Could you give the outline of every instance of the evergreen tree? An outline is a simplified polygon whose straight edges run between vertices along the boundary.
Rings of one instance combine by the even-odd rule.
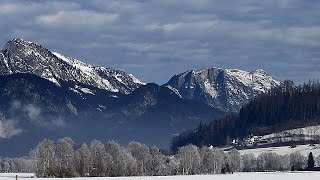
[[[308,156],[307,170],[308,169],[313,169],[315,165],[314,157],[313,156],[312,152],[310,152]]]
[[[201,124],[195,129],[191,129],[184,131],[177,136],[174,137],[171,142],[171,150],[176,153],[180,146],[181,147],[189,144],[193,144],[199,147],[211,145],[216,146],[222,146],[230,143],[230,139],[247,137],[252,134],[259,135],[269,134],[279,132],[285,130],[298,128],[315,125],[319,125],[320,111],[320,83],[317,81],[312,81],[295,87],[292,81],[285,81],[281,86],[271,89],[268,93],[260,95],[242,107],[238,115],[231,114],[208,124]],[[317,137],[315,134],[317,129],[313,128],[310,128],[310,134],[314,141]],[[302,137],[300,140],[304,140]]]

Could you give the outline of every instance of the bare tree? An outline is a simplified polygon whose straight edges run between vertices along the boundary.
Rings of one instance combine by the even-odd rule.
[[[317,158],[316,156],[316,166],[318,166],[319,168],[320,164],[320,154]]]
[[[267,171],[271,170],[282,171],[289,170],[290,168],[290,158],[288,155],[282,156],[275,153],[271,153],[267,152],[269,153],[264,153],[260,154],[257,158],[257,169],[261,171]]]
[[[155,147],[151,147],[150,149],[151,159],[151,165],[149,169],[150,169],[149,175],[167,175],[162,173],[164,173],[164,170],[167,166],[167,157],[160,152],[159,148]]]
[[[10,164],[8,160],[8,159],[5,158],[3,162],[3,168],[5,173],[10,173],[11,172],[10,168]]]
[[[232,172],[236,172],[240,170],[241,159],[240,154],[236,149],[231,149],[228,153],[230,157],[230,171]]]
[[[252,154],[245,154],[241,156],[242,163],[241,164],[241,168],[244,172],[245,171],[251,172],[256,170],[257,168],[257,160],[255,156],[251,153]]]
[[[45,177],[56,176],[55,165],[55,146],[53,141],[48,139],[45,139],[39,143],[36,147],[34,151],[32,156],[35,162],[36,170],[36,175],[39,177]]]
[[[106,146],[106,152],[110,154],[112,158],[111,175],[112,176],[131,176],[136,174],[136,161],[132,156],[131,154],[127,152],[124,148],[117,143],[113,141],[109,141]]]
[[[139,175],[147,175],[148,171],[151,167],[151,155],[149,151],[149,149],[146,145],[138,143],[139,142],[131,141],[128,146],[128,150],[137,161],[137,171]]]
[[[90,176],[107,176],[110,174],[111,168],[110,169],[111,165],[112,157],[106,152],[104,146],[101,142],[97,140],[93,140],[90,144],[90,146],[89,148],[91,152],[91,156],[92,166],[90,172]]]
[[[84,143],[76,152],[75,155],[75,164],[77,172],[80,176],[85,177],[83,176],[88,176],[90,175],[90,171],[92,166],[92,161],[91,152],[87,145],[87,144]]]
[[[74,157],[74,143],[71,138],[65,137],[63,139],[59,139],[57,142],[56,149],[56,154],[55,152],[57,162],[58,164],[58,176],[61,177],[71,177],[75,176]]]
[[[179,164],[180,168],[180,173],[182,173],[184,175],[199,174],[200,170],[201,161],[199,151],[197,147],[193,145],[186,145],[188,146],[181,147],[178,152]]]
[[[303,169],[305,167],[306,161],[306,157],[302,155],[298,152],[294,152],[296,153],[291,153],[290,156],[290,166],[292,170],[296,170]]]
[[[221,169],[224,162],[223,159],[224,155],[223,151],[221,151],[217,149],[212,149],[208,147],[203,147],[200,149],[201,163],[201,173],[208,174],[217,173],[221,173]]]

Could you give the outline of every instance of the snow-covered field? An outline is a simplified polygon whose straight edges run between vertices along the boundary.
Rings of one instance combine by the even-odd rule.
[[[320,172],[269,172],[267,173],[241,173],[229,174],[223,175],[225,174],[213,175],[206,175],[184,176],[168,176],[164,177],[164,176],[160,177],[156,176],[152,177],[109,177],[89,178],[71,178],[74,180],[172,180],[213,180],[211,179],[218,180],[270,180],[268,179],[277,180],[302,180],[300,179],[309,180],[316,180],[320,179]],[[21,180],[48,180],[52,178],[31,178],[32,174],[18,174],[18,179]],[[0,174],[0,180],[11,180],[15,179],[15,174]],[[52,180],[61,180],[61,178],[55,178]]]
[[[311,152],[313,153],[314,157],[318,157],[320,154],[320,144],[316,144],[315,146],[305,145],[298,145],[297,147],[293,148],[289,147],[291,146],[273,147],[265,148],[249,149],[239,150],[239,151],[241,155],[253,153],[256,157],[262,153],[267,152],[273,152],[280,155],[284,155],[288,154],[288,155],[295,152],[299,152],[303,155],[306,156]]]

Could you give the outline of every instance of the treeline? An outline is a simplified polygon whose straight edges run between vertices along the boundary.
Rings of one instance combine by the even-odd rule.
[[[308,158],[307,157],[302,155],[298,152],[295,152],[288,155],[279,155],[273,152],[265,152],[256,157],[252,154],[246,154],[241,156],[241,167],[242,171],[250,172],[273,171],[285,171],[292,170],[290,171],[301,170],[314,170],[316,165],[320,165],[320,156],[318,156],[315,161],[312,152],[309,153]]]
[[[130,142],[126,148],[113,141],[110,141],[104,144],[97,140],[93,140],[89,145],[83,144],[77,148],[71,139],[66,137],[55,142],[48,139],[41,141],[31,152],[29,156],[20,158],[0,158],[0,170],[7,173],[14,172],[35,172],[37,177],[104,177],[109,176],[113,177],[122,176],[157,176],[180,175],[208,174],[231,173],[239,171],[279,171],[310,169],[314,167],[315,163],[319,164],[320,156],[314,160],[312,154],[307,158],[299,153],[293,153],[289,155],[280,155],[273,153],[263,153],[256,157],[252,154],[241,155],[237,150],[233,149],[226,151],[219,149],[205,146],[201,148],[193,145],[189,145],[179,148],[178,153],[174,155],[164,155],[158,148],[154,147],[150,148],[137,142]]]
[[[206,147],[200,149],[193,145],[181,147],[176,155],[166,155],[160,151],[156,146],[150,148],[143,144],[134,141],[129,143],[126,148],[113,141],[110,141],[104,144],[97,140],[91,141],[89,145],[85,144],[77,147],[71,138],[65,137],[55,142],[46,138],[38,144],[35,149],[30,152],[30,156],[21,158],[5,158],[0,161],[0,167],[2,172],[35,172],[37,177],[104,177],[108,176],[112,177],[125,176],[157,176],[180,175],[223,173],[239,171],[241,159],[238,150],[232,150],[226,153],[221,150],[213,149]]]
[[[242,107],[238,115],[232,114],[208,124],[201,124],[194,130],[187,130],[181,133],[177,136],[173,137],[171,144],[171,149],[175,151],[180,147],[189,144],[193,144],[198,146],[211,145],[218,146],[225,145],[230,142],[230,139],[246,137],[251,134],[258,135],[262,135],[277,132],[284,130],[320,124],[320,83],[317,81],[313,81],[299,86],[295,86],[292,81],[285,81],[282,85],[269,91],[268,93],[260,95],[246,105]]]

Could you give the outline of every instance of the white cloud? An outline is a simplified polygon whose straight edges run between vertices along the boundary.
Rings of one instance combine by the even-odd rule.
[[[119,15],[115,14],[103,13],[99,13],[91,11],[84,10],[80,10],[78,11],[61,11],[55,14],[49,15],[45,15],[38,17],[36,21],[37,21],[40,26],[50,27],[55,28],[61,28],[72,29],[76,30],[81,31],[84,29],[94,29],[101,28],[107,25],[116,21]]]

